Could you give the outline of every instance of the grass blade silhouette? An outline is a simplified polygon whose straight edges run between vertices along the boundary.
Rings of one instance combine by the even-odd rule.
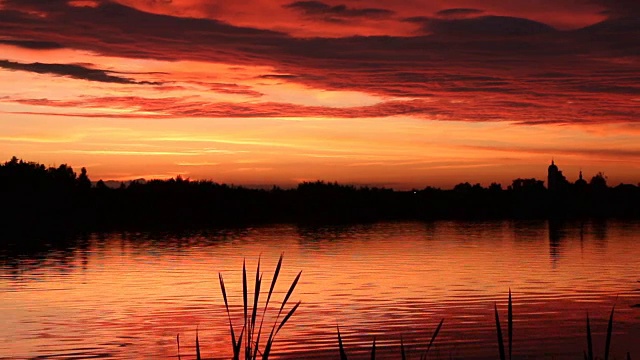
[[[289,289],[281,305],[278,315],[278,317],[280,316],[287,302],[294,290],[298,282],[301,275],[302,271],[300,271],[294,280]]]
[[[301,303],[300,300],[289,312],[284,318],[276,331],[276,335],[285,324],[289,319],[295,312]]]
[[[177,353],[178,360],[181,360],[180,349],[180,340],[179,335],[178,333],[176,338],[177,342],[178,354]]]
[[[509,351],[509,360],[513,359],[512,358],[512,343],[513,327],[512,298],[511,293],[511,289],[509,289],[508,310],[508,323]]]
[[[197,360],[201,360],[201,356],[199,344],[198,329],[196,329],[196,358]]]
[[[338,337],[339,349],[340,355],[340,359],[343,360],[347,360],[347,357],[343,344],[339,328],[339,326],[337,327]]]
[[[429,351],[437,336],[443,324],[444,320],[444,318],[443,318],[435,330],[425,352],[421,357],[421,359],[426,359],[428,355]]]
[[[272,295],[281,267],[284,253],[281,253],[278,263],[274,272],[274,276],[271,284],[267,299],[267,304],[268,304]],[[266,312],[266,308],[265,306],[265,310]]]
[[[248,320],[248,296],[246,268],[246,260],[243,260],[243,299],[244,321],[244,329],[247,334],[245,337],[246,341],[245,348],[245,359],[248,359],[250,353],[248,342],[249,337]]]
[[[590,321],[588,311],[587,314],[587,323],[586,327],[587,333],[587,342],[588,360],[594,360],[593,355],[593,347],[591,331],[590,325]]]
[[[494,303],[495,317],[498,343],[499,351],[501,360],[506,360],[505,357],[505,353],[503,340],[501,326],[497,309],[497,305],[495,304]]]
[[[611,311],[611,312],[608,323],[605,348],[604,360],[608,360],[610,348],[612,332],[613,320],[615,305],[614,305]]]
[[[249,352],[249,358],[252,358],[254,354],[258,347],[258,344],[253,344],[253,339],[257,314],[259,297],[260,293],[261,281],[262,277],[260,273],[260,259],[259,257],[256,271],[256,275],[254,289],[254,298],[251,317],[250,322],[249,331],[247,335],[248,336]]]
[[[219,275],[220,284],[227,313],[232,340],[233,350],[233,360],[240,360],[242,358],[246,360],[253,360],[258,359],[260,352],[262,359],[266,360],[269,356],[276,336],[297,310],[301,303],[300,301],[296,304],[282,317],[285,308],[300,278],[302,272],[300,271],[291,285],[284,299],[281,304],[276,318],[263,350],[260,350],[260,341],[266,313],[270,303],[282,264],[283,254],[281,255],[276,268],[262,313],[262,318],[258,319],[263,276],[261,272],[261,262],[260,258],[257,265],[253,296],[253,299],[249,299],[249,285],[247,275],[246,259],[243,260],[242,279],[243,310],[244,324],[237,340],[236,339],[236,334],[233,327],[225,284],[221,272]],[[242,355],[242,349],[244,346],[244,355]]]
[[[253,358],[256,359],[257,357],[258,346],[260,341],[263,326],[265,315],[273,293],[281,267],[284,253],[281,253],[278,263],[276,267],[267,298],[260,323],[256,340],[256,346],[254,350]]]
[[[234,351],[233,360],[239,360],[239,352],[240,348],[241,340],[236,341],[236,339],[231,319],[226,290],[222,274],[219,272],[219,279],[224,301],[229,323],[231,335],[232,342],[232,346]]]
[[[281,305],[275,321],[266,344],[265,347],[265,351],[263,354],[263,359],[267,359],[271,348],[275,339],[275,337],[279,331],[293,314],[297,308],[300,304],[300,301],[293,307],[278,326],[278,320],[279,320],[283,310],[286,305],[298,282],[300,278],[302,271],[300,271],[292,283]]]
[[[243,327],[239,335],[238,341],[235,348],[234,349],[234,360],[239,360],[240,358],[241,349],[243,336],[245,332],[245,328]]]
[[[276,327],[279,319],[285,306],[294,290],[298,282],[301,275],[302,271],[300,271],[294,280],[289,289],[281,305],[270,335],[267,341],[267,347],[271,347],[276,335],[279,330],[293,313],[297,307],[300,303],[300,302],[291,310],[287,316],[283,321],[280,326],[277,327],[278,330],[276,332]]]
[[[428,353],[438,334],[443,324],[444,320],[444,318],[442,318],[433,335],[428,345],[427,349],[427,353]]]
[[[374,336],[372,347],[371,356],[371,360],[375,360],[376,356],[376,339]]]
[[[271,331],[268,339],[264,349],[262,359],[265,360],[269,357],[273,342],[275,329],[275,324]]]
[[[401,349],[401,358],[402,360],[406,360],[406,356],[402,335],[400,339]]]

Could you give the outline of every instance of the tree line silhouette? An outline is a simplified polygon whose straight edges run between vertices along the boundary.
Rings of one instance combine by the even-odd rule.
[[[263,223],[340,223],[396,220],[546,218],[559,219],[588,218],[640,218],[640,190],[639,186],[624,184],[609,188],[603,174],[597,174],[588,182],[567,183],[559,190],[548,190],[543,181],[535,179],[515,179],[506,189],[495,183],[483,188],[480,184],[460,183],[450,190],[427,187],[420,190],[404,191],[375,187],[361,187],[321,181],[301,183],[294,189],[283,189],[275,186],[268,190],[221,184],[211,181],[194,181],[179,177],[167,180],[134,181],[114,188],[108,186],[101,180],[93,185],[84,167],[78,175],[70,166],[47,167],[39,163],[23,161],[14,157],[0,166],[0,195],[4,204],[4,214],[0,220],[1,229],[8,230],[47,231],[58,229],[103,230],[245,225]]]

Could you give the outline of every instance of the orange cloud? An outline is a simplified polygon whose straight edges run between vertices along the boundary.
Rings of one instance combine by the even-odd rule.
[[[493,175],[502,181],[547,161],[550,153],[565,156],[569,169],[600,166],[615,179],[632,180],[639,156],[637,123],[640,118],[639,54],[637,7],[627,2],[574,0],[517,1],[378,1],[365,5],[360,1],[265,1],[233,2],[189,0],[159,1],[125,0],[114,1],[4,0],[0,13],[0,111],[3,117],[0,155],[44,161],[90,163],[91,157],[101,157],[97,175],[138,174],[170,175],[188,168],[190,176],[211,177],[212,166],[230,182],[282,182],[318,178],[364,183],[370,181],[388,184],[449,184],[470,174],[479,181],[489,181]],[[623,159],[631,166],[616,171],[605,162]],[[126,131],[108,131],[101,135],[95,129],[113,128],[114,124],[125,124]]]

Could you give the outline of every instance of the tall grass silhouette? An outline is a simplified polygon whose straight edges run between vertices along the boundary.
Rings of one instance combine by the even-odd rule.
[[[441,319],[423,353],[421,354],[420,359],[423,360],[427,359],[428,354],[443,324],[444,320],[445,319]],[[338,344],[339,346],[340,360],[348,360],[348,358],[341,335],[339,326],[338,328],[337,326]],[[402,360],[407,360],[407,355],[402,337],[401,335],[400,342],[400,354]],[[371,356],[371,360],[376,360],[376,338],[374,337],[372,345]]]
[[[610,348],[613,329],[613,319],[615,308],[615,304],[611,311],[608,323],[605,343],[604,356],[604,360],[608,360],[609,358]],[[587,351],[584,352],[584,360],[594,360],[592,335],[590,323],[589,314],[587,313],[586,329],[587,337]],[[627,359],[630,359],[630,355],[631,354],[627,353]]]
[[[504,344],[501,325],[497,308],[497,304],[494,304],[494,310],[496,326],[497,337],[497,341],[499,350],[500,360],[506,360]],[[509,289],[507,324],[508,322],[508,336],[509,356],[509,360],[513,359],[512,358],[512,346],[513,324],[512,300],[511,289]]]
[[[261,349],[261,339],[263,335],[263,326],[280,272],[282,266],[283,254],[281,254],[272,279],[263,309],[259,304],[261,295],[263,291],[260,258],[258,262],[253,287],[253,298],[250,304],[249,299],[249,288],[247,278],[246,261],[243,261],[242,281],[243,285],[243,325],[237,337],[233,326],[226,289],[223,277],[219,272],[220,286],[229,323],[231,342],[233,353],[233,360],[251,360],[260,359],[267,360],[271,353],[276,336],[294,314],[302,302],[299,301],[285,312],[285,308],[300,278],[302,271],[299,272],[291,284],[284,298],[280,304],[279,309],[264,346]],[[200,350],[196,333],[196,349],[197,359],[200,359]]]
[[[303,271],[300,271],[290,285],[282,301],[277,307],[278,311],[265,343],[261,348],[264,324],[267,313],[282,266],[283,255],[281,253],[267,294],[264,308],[259,305],[261,295],[264,293],[262,286],[261,262],[258,260],[253,288],[253,299],[249,298],[249,283],[247,278],[246,261],[243,261],[242,281],[243,311],[243,325],[239,332],[234,328],[223,276],[219,273],[220,286],[228,319],[233,353],[232,360],[269,360],[276,336],[294,314],[300,305],[300,301],[285,311],[288,302],[297,285]],[[505,349],[505,344],[500,317],[496,304],[494,304],[494,312],[499,356],[500,360],[512,359],[513,347],[513,305],[511,289],[509,289],[508,301],[507,320],[508,353]],[[594,357],[592,333],[590,318],[588,312],[586,318],[586,326],[587,348],[584,352],[584,360],[609,359],[613,329],[614,305],[609,316],[603,358]],[[420,360],[426,360],[433,345],[444,323],[444,317],[436,327],[428,343],[420,355]],[[339,326],[337,326],[337,334],[340,360],[349,360]],[[196,329],[196,360],[202,360],[201,356],[198,329]],[[400,358],[404,360],[408,359],[402,335],[400,341]],[[371,360],[376,360],[376,339],[374,336],[371,349]],[[178,349],[177,359],[181,359],[180,348],[180,338],[178,333],[176,338]],[[627,352],[625,359],[631,360],[631,354]]]

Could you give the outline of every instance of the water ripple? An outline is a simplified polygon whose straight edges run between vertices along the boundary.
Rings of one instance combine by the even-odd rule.
[[[574,358],[582,355],[586,312],[590,314],[597,344],[603,341],[607,318],[615,302],[616,306],[613,353],[619,359],[628,351],[640,355],[640,310],[631,306],[640,303],[637,280],[640,273],[640,225],[635,223],[563,223],[561,238],[550,238],[546,222],[390,223],[361,226],[306,228],[285,225],[184,235],[143,233],[101,234],[66,242],[62,249],[53,244],[29,252],[19,249],[0,250],[0,337],[0,359],[131,359],[177,358],[176,334],[180,334],[182,359],[193,358],[196,327],[207,359],[230,358],[228,322],[218,283],[218,272],[224,275],[233,323],[238,331],[242,325],[241,265],[245,258],[252,282],[258,257],[262,257],[263,287],[270,282],[279,254],[285,252],[284,266],[264,324],[272,324],[279,304],[299,269],[304,273],[291,301],[303,300],[301,307],[279,335],[274,348],[276,359],[311,359],[338,358],[336,325],[340,327],[349,355],[365,357],[375,336],[380,358],[398,358],[400,337],[413,355],[423,351],[440,319],[446,319],[433,351],[442,358],[496,358],[494,305],[506,320],[507,292],[512,289],[514,301],[515,354],[521,358]]]

